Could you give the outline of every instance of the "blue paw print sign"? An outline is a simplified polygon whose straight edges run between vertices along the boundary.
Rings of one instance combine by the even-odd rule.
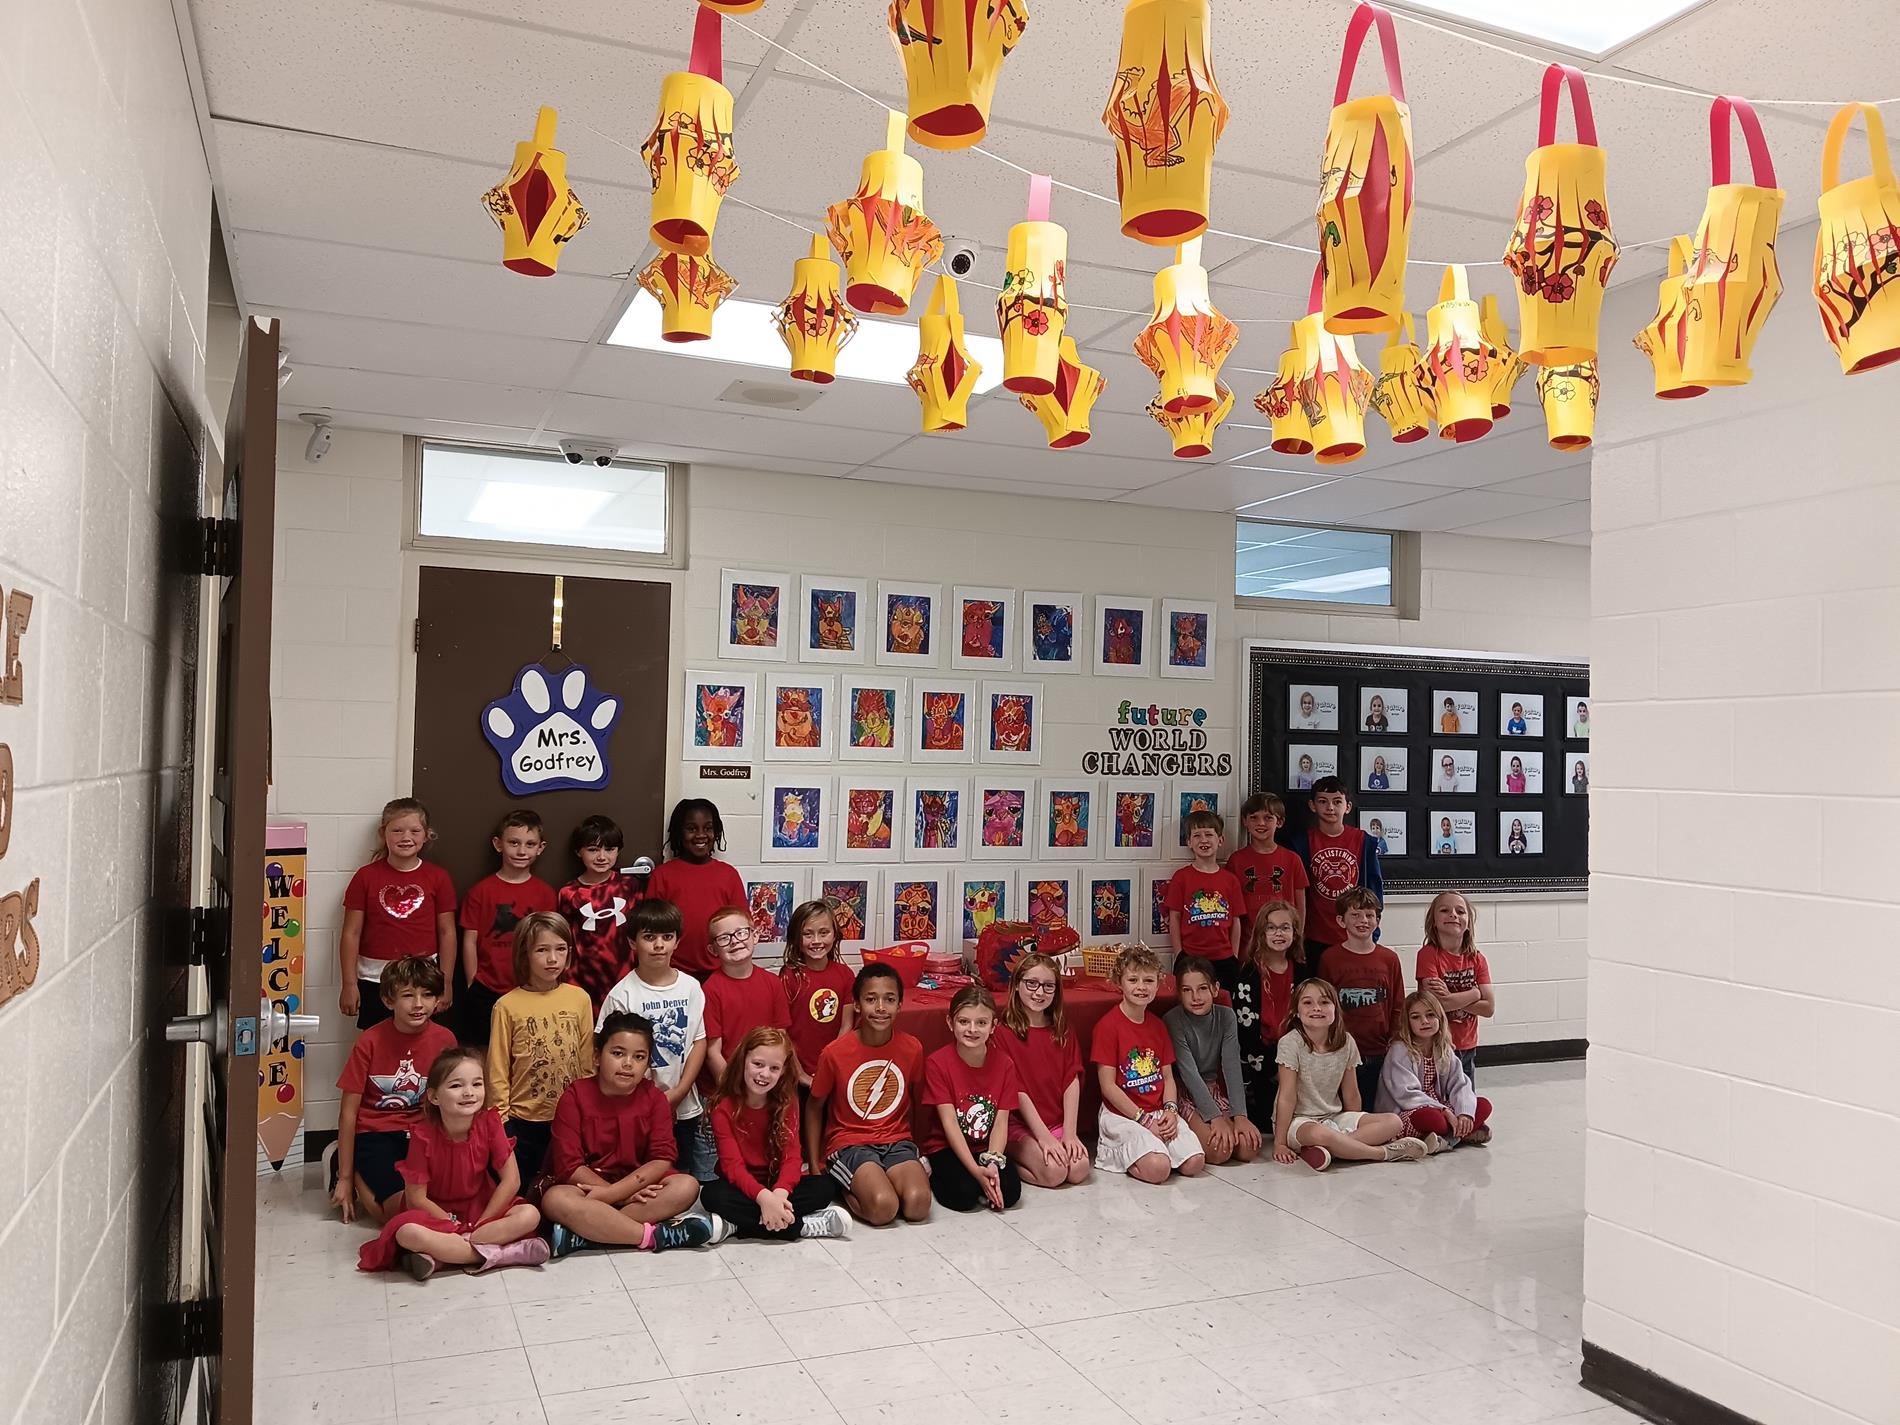
[[[486,705],[482,718],[482,734],[500,757],[504,787],[513,796],[560,790],[596,790],[605,788],[611,778],[606,746],[622,709],[619,700],[594,687],[585,666],[575,665],[557,674],[536,663],[519,670],[511,693]]]

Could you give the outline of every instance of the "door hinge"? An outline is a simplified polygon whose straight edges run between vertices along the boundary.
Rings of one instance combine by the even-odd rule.
[[[231,577],[237,574],[237,521],[225,518],[201,517],[199,521],[200,537],[200,572],[202,577]]]
[[[412,636],[412,651],[420,653],[422,630],[422,621],[419,617],[414,620]]]
[[[189,943],[189,961],[195,965],[223,964],[229,955],[231,922],[228,907],[193,907],[190,912]]]
[[[217,1355],[221,1349],[222,1337],[221,1301],[216,1298],[202,1298],[183,1302],[167,1302],[156,1305],[151,1318],[151,1347],[158,1360],[187,1360]]]

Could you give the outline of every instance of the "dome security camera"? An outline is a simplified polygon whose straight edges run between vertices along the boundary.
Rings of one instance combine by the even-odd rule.
[[[618,447],[597,441],[567,438],[559,441],[559,448],[565,460],[570,464],[577,465],[590,462],[599,467],[609,467],[618,455]]]
[[[945,271],[955,278],[967,277],[974,271],[980,252],[980,245],[973,241],[949,236],[944,241],[942,264]]]

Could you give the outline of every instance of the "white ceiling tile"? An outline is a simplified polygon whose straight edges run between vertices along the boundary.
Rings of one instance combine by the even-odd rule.
[[[1570,502],[1543,509],[1476,522],[1456,529],[1460,533],[1480,536],[1535,540],[1588,534],[1590,530],[1590,510],[1587,502]]]
[[[300,365],[292,382],[298,387],[293,399],[300,409],[327,408],[369,412],[394,417],[413,410],[427,410],[433,418],[454,422],[532,428],[538,424],[549,399],[545,391],[383,371]]]
[[[885,465],[866,466],[852,472],[849,478],[947,490],[1080,500],[1107,500],[1119,492],[1109,487],[1095,488],[1020,480],[977,477],[911,470]]]
[[[1332,482],[1333,476],[1296,471],[1254,470],[1232,463],[1213,465],[1194,461],[1191,468],[1162,481],[1120,496],[1118,502],[1167,508],[1225,511],[1235,511],[1242,505],[1263,500]]]
[[[919,427],[919,401],[909,387],[840,379],[824,387],[801,386],[787,375],[752,366],[687,358],[626,348],[592,347],[570,388],[574,393],[611,399],[654,400],[664,393],[665,403],[684,412],[706,410],[729,412],[739,409],[718,399],[734,381],[781,386],[817,396],[814,403],[802,411],[773,413],[775,418],[900,435],[913,434]]]
[[[1691,11],[1679,20],[1617,53],[1614,65],[1681,85],[1718,92],[1796,99],[1886,99],[1900,92],[1900,30],[1891,23],[1893,11],[1852,0],[1803,0],[1796,12],[1783,0],[1724,0]],[[1814,106],[1796,112],[1825,125],[1830,109]]]
[[[1574,463],[1544,472],[1498,483],[1490,487],[1504,492],[1588,502],[1591,491],[1591,464],[1586,448],[1583,459],[1575,459],[1577,452],[1571,452]]]
[[[1389,524],[1383,512],[1415,503],[1438,492],[1429,487],[1361,476],[1334,479],[1327,483],[1249,506],[1240,513],[1267,520],[1306,522],[1353,522],[1379,514],[1378,524]]]
[[[778,454],[793,458],[832,462],[847,468],[874,459],[897,444],[901,438],[886,432],[860,430],[799,419],[799,413],[768,413],[738,406],[712,410],[676,407],[656,391],[652,401],[604,398],[570,393],[556,396],[548,419],[549,427],[568,434],[600,436],[629,445],[655,443],[714,456]]]
[[[1547,511],[1564,502],[1543,498],[1482,489],[1446,492],[1396,509],[1389,509],[1380,516],[1380,523],[1390,528],[1416,530],[1449,530],[1505,518]]]
[[[448,333],[438,326],[256,306],[255,314],[282,319],[282,348],[289,356],[293,370],[308,365],[413,373],[499,385],[528,386],[547,392],[559,386],[578,357],[591,349],[584,344],[490,332]],[[286,400],[294,399],[298,387],[286,387]]]

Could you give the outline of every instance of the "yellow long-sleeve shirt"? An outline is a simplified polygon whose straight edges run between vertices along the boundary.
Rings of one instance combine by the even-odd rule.
[[[574,984],[562,984],[547,993],[518,987],[499,998],[493,1012],[487,1064],[488,1102],[505,1119],[551,1122],[561,1095],[572,1081],[594,1073],[593,1019],[592,1002],[587,992]]]

